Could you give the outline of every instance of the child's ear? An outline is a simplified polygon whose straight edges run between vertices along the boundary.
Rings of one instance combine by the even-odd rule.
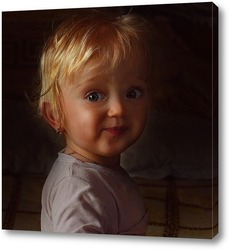
[[[41,109],[42,114],[49,124],[56,130],[58,130],[59,129],[61,125],[59,117],[55,111],[54,113],[54,111],[51,107],[50,103],[48,102],[44,102],[42,105],[42,111]]]

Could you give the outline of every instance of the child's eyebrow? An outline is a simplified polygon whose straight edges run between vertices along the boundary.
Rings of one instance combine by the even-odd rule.
[[[146,82],[147,81],[147,77],[137,76],[135,76],[136,79],[142,81]]]
[[[104,81],[106,78],[106,77],[100,74],[97,74],[89,77],[82,78],[84,79],[77,80],[77,77],[75,77],[73,81],[77,83],[75,84],[74,88],[76,89],[81,87],[85,85],[85,84],[89,84],[87,85],[97,83],[100,81]]]
[[[135,76],[133,77],[129,80],[133,80],[131,81],[138,83],[139,82],[140,83],[144,83],[145,85],[148,81],[149,80],[145,77],[139,76]]]
[[[77,89],[85,85],[89,85],[98,84],[102,82],[108,82],[109,80],[109,73],[107,76],[106,73],[96,72],[90,72],[88,76],[86,72],[85,74],[84,72],[85,76],[75,75],[72,79],[73,88],[76,89]],[[126,81],[129,83],[133,82],[133,84],[140,83],[142,83],[147,84],[148,80],[146,76],[145,78],[144,75],[140,74],[132,74],[134,75],[127,76]],[[112,76],[114,77],[118,76],[116,75]]]

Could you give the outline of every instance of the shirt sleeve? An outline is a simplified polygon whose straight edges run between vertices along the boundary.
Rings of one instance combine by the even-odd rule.
[[[110,214],[111,210],[115,210],[111,208],[113,202],[109,194],[100,188],[99,188],[85,180],[72,176],[64,179],[57,184],[53,190],[52,201],[51,208],[52,206],[52,217],[53,231],[56,232],[81,233],[99,233],[104,234],[107,232]]]

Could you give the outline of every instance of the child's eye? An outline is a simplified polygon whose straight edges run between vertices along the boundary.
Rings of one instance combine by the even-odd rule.
[[[96,102],[104,99],[104,95],[98,92],[94,91],[95,92],[91,92],[86,95],[86,99],[91,102]]]
[[[143,93],[143,91],[141,89],[137,88],[132,88],[130,89],[129,89],[126,95],[127,98],[133,99],[137,99],[141,97]]]

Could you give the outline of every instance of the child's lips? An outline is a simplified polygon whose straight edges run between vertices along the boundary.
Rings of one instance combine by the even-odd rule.
[[[128,127],[126,126],[116,126],[114,127],[106,128],[105,131],[106,131],[113,135],[114,136],[116,136],[124,134],[128,129]]]

